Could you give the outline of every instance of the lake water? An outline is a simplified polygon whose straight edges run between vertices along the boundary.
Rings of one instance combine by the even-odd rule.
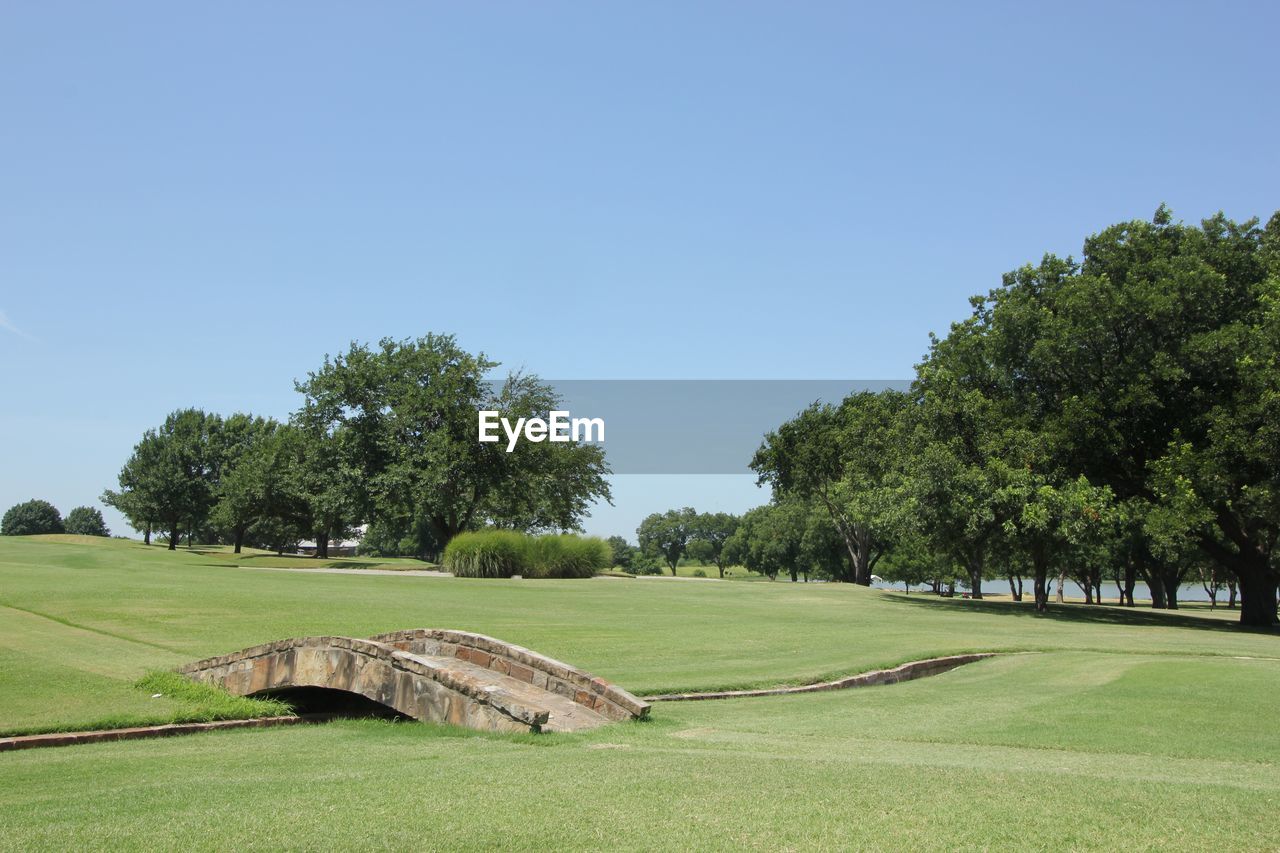
[[[1178,601],[1199,602],[1208,602],[1209,598],[1203,587],[1198,583],[1181,585],[1178,592]],[[1009,595],[1010,589],[1007,580],[983,581],[982,588],[984,595]],[[1150,592],[1146,584],[1139,582],[1134,589],[1135,601],[1139,604],[1150,602]],[[1119,599],[1119,589],[1115,583],[1104,581],[1102,585],[1102,595],[1104,600]],[[1084,591],[1074,583],[1069,580],[1065,586],[1066,598],[1084,600]],[[1024,576],[1023,583],[1024,600],[1031,600],[1033,592],[1033,579]],[[874,588],[903,590],[903,583],[892,584],[883,582],[873,583]],[[1228,593],[1225,588],[1218,593],[1218,605],[1225,605],[1228,599]],[[913,587],[911,592],[930,592],[929,587]],[[1050,598],[1056,597],[1056,578]],[[956,594],[960,595],[964,590],[957,585]]]

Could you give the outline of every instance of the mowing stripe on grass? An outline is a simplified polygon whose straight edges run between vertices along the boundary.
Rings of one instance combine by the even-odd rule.
[[[38,611],[21,607],[5,602],[0,602],[0,606],[9,609],[48,620],[64,626],[97,634],[115,639],[146,646],[179,655],[186,654],[182,650],[169,646],[135,638],[98,628],[74,622],[67,619]]]

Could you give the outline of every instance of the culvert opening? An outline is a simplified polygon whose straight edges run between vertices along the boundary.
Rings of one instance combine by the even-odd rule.
[[[315,719],[367,719],[408,720],[413,719],[389,707],[359,694],[337,689],[307,686],[275,689],[256,693],[255,697],[279,699],[289,704],[297,715]]]

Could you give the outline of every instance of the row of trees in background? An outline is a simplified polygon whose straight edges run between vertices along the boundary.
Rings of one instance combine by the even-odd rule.
[[[621,537],[610,537],[615,566],[634,571],[660,571],[664,565],[674,576],[683,559],[715,567],[722,579],[731,566],[740,566],[772,578],[788,573],[793,581],[813,573],[825,579],[853,580],[844,557],[844,546],[827,516],[814,504],[794,499],[755,508],[741,516],[725,513],[700,513],[689,507],[648,515],[637,529],[638,547],[633,547]]]
[[[456,533],[489,525],[523,531],[575,529],[592,500],[610,498],[603,452],[597,445],[522,442],[514,449],[476,442],[476,412],[491,408],[512,417],[545,417],[560,404],[552,388],[533,376],[516,373],[495,384],[486,375],[499,364],[461,350],[452,336],[430,335],[410,341],[383,340],[376,348],[357,344],[296,384],[304,403],[287,423],[241,414],[223,417],[196,409],[179,410],[144,435],[119,475],[119,489],[106,491],[102,500],[121,511],[149,544],[153,532],[164,534],[172,550],[182,539],[232,543],[238,552],[247,544],[283,551],[303,539],[315,539],[317,556],[327,556],[328,542],[349,536],[356,525],[369,524],[366,538],[376,553],[435,557]]]
[[[637,561],[643,566],[647,560],[656,565],[665,565],[674,575],[681,559],[686,556],[717,567],[720,577],[724,577],[726,568],[734,563],[725,552],[726,543],[736,531],[740,522],[739,517],[724,513],[699,513],[688,507],[647,515],[637,530],[639,548],[634,557],[626,552],[627,544],[619,537],[614,538],[615,561],[620,555],[626,562],[615,563],[625,569]]]
[[[0,535],[14,536],[64,533],[107,537],[109,532],[100,510],[94,507],[82,506],[72,509],[64,520],[56,507],[50,502],[40,499],[34,499],[15,505],[8,509],[0,521]]]
[[[1046,609],[1051,582],[1072,579],[1096,602],[1104,578],[1117,578],[1127,605],[1139,580],[1147,582],[1155,608],[1176,607],[1178,585],[1198,578],[1210,589],[1239,588],[1242,624],[1266,627],[1277,623],[1277,536],[1280,532],[1280,213],[1265,228],[1216,216],[1197,227],[1174,224],[1163,206],[1152,220],[1116,225],[1086,240],[1082,261],[1050,256],[1005,276],[1001,287],[972,300],[973,314],[932,345],[909,392],[857,393],[837,405],[815,404],[768,435],[751,466],[774,490],[776,505],[758,521],[791,531],[791,542],[802,540],[818,508],[842,545],[848,580],[866,585],[882,556],[900,580],[961,582],[979,597],[983,578],[1007,577],[1016,599],[1029,578],[1037,609]]]

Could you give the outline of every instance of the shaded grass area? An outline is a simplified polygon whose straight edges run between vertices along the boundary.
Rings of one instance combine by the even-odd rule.
[[[298,554],[277,554],[271,551],[247,548],[237,555],[231,546],[205,545],[192,548],[181,548],[174,552],[203,557],[202,564],[212,566],[236,566],[248,568],[283,568],[306,569],[329,568],[358,569],[375,569],[383,571],[399,571],[437,569],[437,564],[409,557],[336,557],[322,558]]]
[[[3,756],[0,848],[299,848],[566,849],[1115,849],[1270,849],[1280,833],[1277,736],[1248,718],[1274,707],[1278,671],[1274,663],[1217,659],[1054,653],[984,661],[929,679],[891,686],[805,696],[658,705],[653,723],[617,725],[575,736],[500,736],[412,723],[357,721],[255,732],[223,732],[168,740],[94,745]],[[1163,704],[1170,709],[1145,729],[1134,717]],[[1089,708],[1098,709],[1087,727],[1079,725]],[[1236,701],[1220,700],[1227,687]]]

